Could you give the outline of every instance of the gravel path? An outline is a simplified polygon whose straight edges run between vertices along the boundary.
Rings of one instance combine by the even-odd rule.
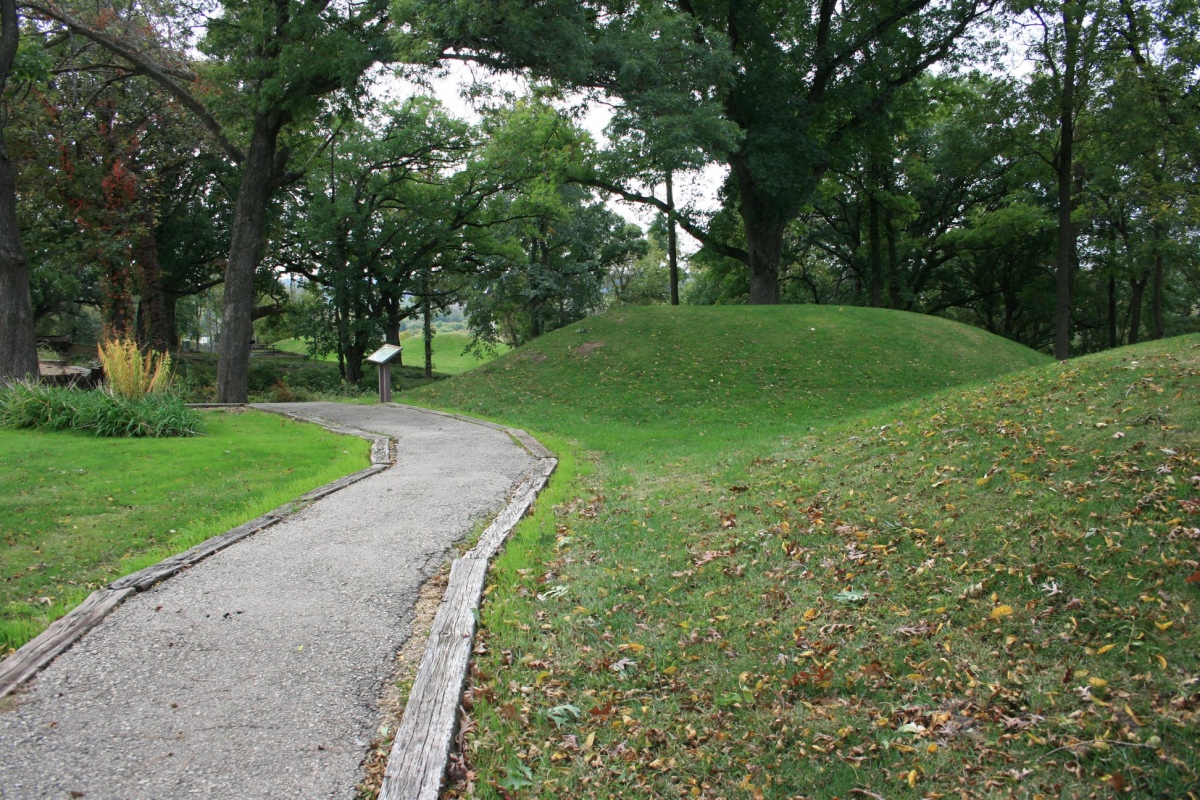
[[[0,704],[0,798],[276,798],[353,798],[362,760],[378,719],[377,703],[397,649],[409,634],[409,621],[420,584],[439,567],[448,547],[483,517],[501,508],[513,481],[534,459],[501,431],[407,408],[310,403],[270,406],[397,438],[397,466],[324,498],[285,522],[239,543],[125,603],[17,695]]]

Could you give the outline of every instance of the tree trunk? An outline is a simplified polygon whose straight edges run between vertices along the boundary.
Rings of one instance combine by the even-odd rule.
[[[901,274],[898,252],[897,236],[891,207],[884,208],[884,230],[887,249],[887,274],[891,308],[899,310],[906,306],[905,293],[905,286],[907,282]],[[889,195],[895,195],[894,170],[890,164],[886,169],[885,188]]]
[[[1116,279],[1115,275],[1110,274],[1108,280],[1108,344],[1109,348],[1114,348],[1118,346],[1117,322],[1117,296]]]
[[[742,217],[746,240],[750,278],[748,303],[754,305],[779,303],[779,266],[781,258],[783,234],[786,227],[786,220],[768,211],[759,199],[754,180],[743,158],[735,157],[730,160],[731,169],[738,183],[740,198],[739,212]]]
[[[229,256],[225,274],[222,334],[219,349],[217,400],[222,403],[246,403],[255,298],[254,281],[258,261],[263,247],[266,209],[274,177],[278,135],[286,119],[281,111],[256,113],[251,143],[243,169],[235,210]]]
[[[178,328],[177,311],[178,296],[166,291],[163,296],[163,308],[164,328],[166,332],[168,345],[173,351],[180,347],[180,337]]]
[[[427,294],[424,303],[423,314],[424,331],[423,329],[424,347],[425,378],[430,379],[433,377],[433,359],[432,342],[433,338],[432,319],[432,311],[430,301]]]
[[[367,349],[364,343],[351,341],[346,349],[345,360],[345,370],[344,379],[347,385],[353,386],[358,384],[364,376],[363,364]]]
[[[138,342],[158,352],[165,352],[170,349],[172,336],[167,324],[161,272],[158,255],[156,238],[153,229],[153,216],[148,210],[141,214],[143,229],[137,246],[136,259],[139,273],[138,278],[140,296],[138,314]]]
[[[1132,345],[1138,343],[1139,339],[1144,290],[1148,281],[1144,277],[1140,280],[1131,280],[1130,323],[1128,338],[1128,344]]]
[[[1079,29],[1073,18],[1072,1],[1064,0],[1062,10],[1066,48],[1060,97],[1059,118],[1060,143],[1057,166],[1058,222],[1058,242],[1056,264],[1056,332],[1053,357],[1064,361],[1070,356],[1072,299],[1071,290],[1075,243],[1074,229],[1071,222],[1076,64],[1078,49]]]
[[[666,174],[666,199],[668,207],[668,249],[670,296],[670,305],[679,306],[679,278],[677,258],[677,243],[674,213],[675,208],[673,194],[672,173],[669,169]]]
[[[16,167],[8,156],[3,129],[4,119],[0,116],[0,382],[39,376],[27,256],[21,238],[17,216]],[[4,90],[17,48],[19,32],[15,0],[0,0],[0,93]]]
[[[870,170],[870,185],[868,191],[868,256],[870,275],[870,307],[881,308],[884,279],[879,201],[877,195],[877,176],[874,162]]]
[[[1164,335],[1163,306],[1164,260],[1161,250],[1156,246],[1152,283],[1152,296],[1151,300],[1152,318],[1152,327],[1151,338],[1155,340],[1162,339]]]

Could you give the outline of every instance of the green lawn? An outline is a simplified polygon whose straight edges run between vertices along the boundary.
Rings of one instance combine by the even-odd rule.
[[[459,375],[491,360],[490,356],[479,357],[471,353],[463,353],[469,341],[469,337],[461,333],[437,333],[433,340],[433,359],[435,372],[445,375]],[[424,366],[424,346],[423,339],[419,337],[411,337],[401,341],[404,348],[402,356],[405,364],[409,366]],[[301,354],[307,354],[307,341],[293,338],[275,342],[275,347],[286,352]],[[508,347],[502,344],[497,346],[496,355],[500,355],[508,351]],[[336,354],[323,357],[325,361],[336,362]]]
[[[451,794],[490,797],[1009,797],[1184,796],[1198,781],[1197,538],[1200,534],[1200,370],[1200,337],[1186,337],[1059,364],[996,338],[939,320],[889,312],[808,308],[622,311],[545,338],[477,371],[412,393],[430,403],[520,424],[572,451],[537,515],[523,522],[493,570],[471,689],[474,705],[466,752],[471,781],[453,785]],[[605,343],[587,354],[572,351],[585,340]]]
[[[307,491],[369,465],[369,446],[364,440],[332,434],[318,427],[259,412],[205,412],[207,435],[185,439],[105,439],[73,432],[50,433],[0,430],[0,630],[0,654],[29,640],[96,588],[288,502]]]

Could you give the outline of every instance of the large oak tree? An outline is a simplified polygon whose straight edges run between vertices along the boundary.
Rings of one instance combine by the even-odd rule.
[[[529,73],[577,89],[594,89],[619,100],[622,112],[659,136],[666,127],[731,168],[727,192],[739,212],[745,244],[720,239],[694,220],[680,217],[680,224],[714,251],[744,263],[750,271],[750,303],[774,303],[779,301],[778,275],[784,230],[810,200],[846,136],[877,117],[898,89],[950,54],[955,43],[988,8],[987,0],[887,0],[878,3],[796,2],[789,0],[660,0],[653,2],[554,0],[465,0],[448,4],[435,0],[396,0],[395,13],[404,26],[405,54],[410,60],[437,63],[450,59],[475,61],[500,71]],[[646,202],[667,212],[667,203],[612,179],[607,187],[632,200]]]

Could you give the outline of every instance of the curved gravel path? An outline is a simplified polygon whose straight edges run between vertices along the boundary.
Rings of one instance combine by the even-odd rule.
[[[234,545],[144,593],[131,598],[35,679],[30,687],[0,704],[0,798],[321,798],[353,798],[362,760],[378,719],[378,699],[393,668],[393,655],[409,634],[409,622],[420,584],[439,567],[449,546],[472,528],[478,519],[501,508],[516,477],[535,460],[501,431],[404,407],[306,403],[266,407],[322,418],[341,426],[386,434],[397,439],[397,466],[326,497],[288,520]]]

